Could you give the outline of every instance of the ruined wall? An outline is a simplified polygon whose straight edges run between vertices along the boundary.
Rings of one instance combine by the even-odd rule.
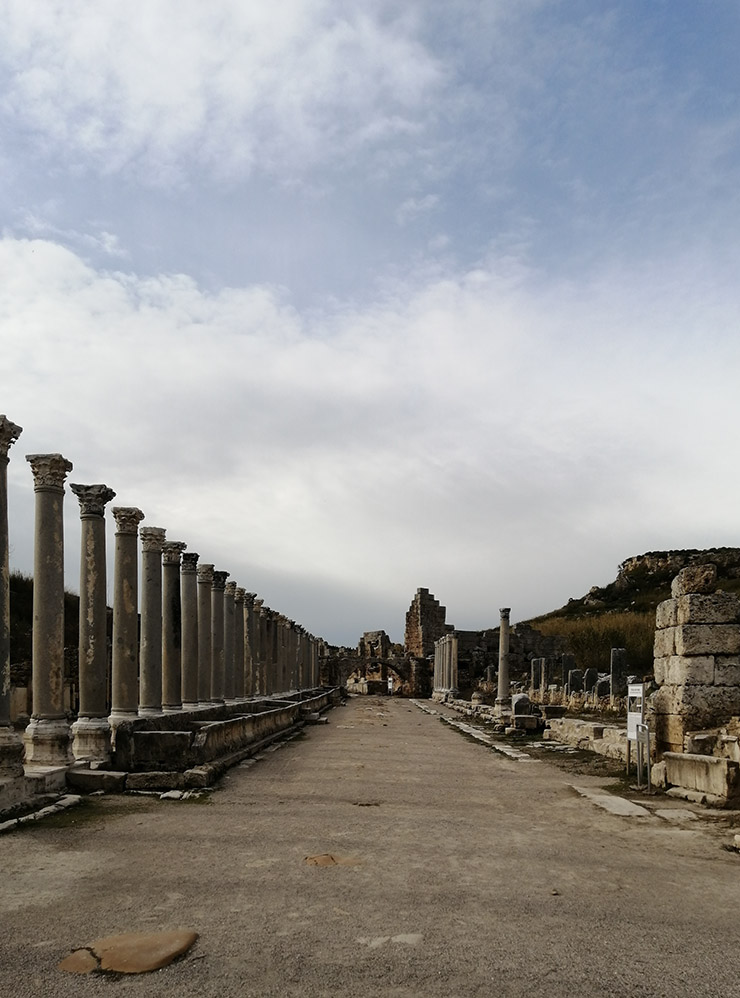
[[[434,654],[434,642],[453,628],[446,624],[446,607],[440,605],[438,600],[425,588],[419,588],[406,615],[406,621],[404,647],[406,654],[414,657],[425,658]]]
[[[661,687],[651,697],[650,709],[659,751],[683,752],[685,736],[690,732],[719,726],[740,714],[740,596],[715,590],[717,570],[714,564],[686,567],[674,578],[671,597],[657,607],[654,655],[655,682]]]

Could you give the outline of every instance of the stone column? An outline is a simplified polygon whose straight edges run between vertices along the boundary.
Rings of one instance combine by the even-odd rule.
[[[236,588],[236,582],[232,580],[225,584],[223,601],[224,611],[224,696],[227,703],[235,703],[235,690],[236,686],[234,669],[235,637],[235,611],[234,596]]]
[[[211,644],[212,591],[214,568],[213,564],[200,564],[197,568],[198,614],[198,702],[201,707],[209,706],[211,701],[211,671],[212,667]]]
[[[112,680],[111,724],[136,717],[138,713],[138,611],[137,539],[139,522],[145,517],[140,509],[132,507],[114,507],[111,511],[116,523],[114,569]]]
[[[262,599],[255,599],[252,611],[252,617],[254,641],[252,652],[253,695],[258,696],[264,695],[265,691],[264,668],[264,608]]]
[[[167,531],[158,527],[141,527],[140,534],[142,544],[141,595],[140,673],[138,714],[144,716],[154,716],[162,713],[162,552]]]
[[[180,563],[181,555],[187,545],[180,541],[166,541],[163,547],[163,591],[162,614],[162,679],[163,713],[179,712],[182,708],[181,689],[181,632]]]
[[[499,657],[498,687],[496,705],[502,713],[508,711],[511,705],[509,671],[509,644],[510,608],[500,608]]]
[[[79,499],[81,523],[80,599],[79,606],[79,705],[78,718],[72,727],[74,759],[92,761],[104,764],[110,762],[110,726],[108,720],[107,674],[107,639],[105,507],[115,496],[115,492],[104,484],[90,485],[70,484],[70,489]]]
[[[254,646],[255,642],[254,631],[254,601],[256,597],[256,593],[245,593],[244,602],[244,658],[245,680],[245,693],[247,697],[254,697],[256,690],[254,667]]]
[[[224,594],[227,577],[230,573],[223,571],[214,571],[213,575],[211,613],[211,682],[210,699],[212,703],[223,703],[225,699],[224,688],[225,679],[224,674]]]
[[[9,461],[9,449],[21,434],[22,428],[8,420],[5,415],[0,415],[0,569],[2,576],[0,583],[0,780],[23,777],[23,742],[14,730],[11,721],[10,640],[10,589],[7,484],[7,468]]]
[[[181,643],[182,689],[181,687],[183,709],[193,709],[198,707],[199,699],[198,681],[199,677],[199,638],[198,615],[197,570],[198,554],[193,552],[182,554],[181,571],[181,602],[182,618]]]
[[[244,607],[246,592],[244,588],[236,587],[234,594],[234,675],[235,679],[234,694],[236,700],[244,700],[246,688],[245,665],[245,634]]]
[[[449,636],[450,649],[451,681],[451,691],[456,697],[459,693],[458,684],[458,638],[454,635]]]
[[[27,455],[33,474],[36,500],[35,520],[32,658],[33,714],[24,736],[27,764],[35,766],[67,766],[72,760],[69,726],[66,719],[64,704],[64,569],[63,514],[64,482],[73,465],[60,454]]]

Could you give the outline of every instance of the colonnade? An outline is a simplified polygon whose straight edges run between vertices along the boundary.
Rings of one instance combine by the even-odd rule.
[[[64,705],[64,549],[63,504],[66,478],[74,466],[60,454],[27,455],[34,481],[35,509],[32,679],[33,712],[21,744],[10,720],[9,599],[7,471],[9,449],[23,430],[2,415],[0,422],[0,777],[23,775],[23,746],[27,767],[59,767],[83,760],[103,765],[109,761],[117,724],[139,717],[174,713],[315,688],[319,685],[318,638],[228,578],[229,573],[201,562],[182,540],[167,540],[164,527],[139,527],[145,513],[135,507],[111,507],[115,530],[111,675],[108,683],[106,584],[106,508],[116,493],[105,484],[69,484],[79,501],[81,525],[79,673],[79,714],[70,729]]]
[[[433,693],[450,693],[454,695],[458,693],[458,637],[454,632],[445,635],[434,642],[434,668]]]

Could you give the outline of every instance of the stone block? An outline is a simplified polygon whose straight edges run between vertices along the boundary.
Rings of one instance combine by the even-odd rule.
[[[735,801],[740,795],[740,764],[733,761],[699,754],[666,752],[663,758],[666,764],[666,780],[667,784],[684,788],[715,797],[727,802]]]
[[[715,564],[690,565],[680,571],[672,581],[671,594],[674,598],[690,593],[711,593],[715,588],[717,576],[717,568]]]
[[[674,751],[682,751],[685,731],[683,718],[675,714],[655,714],[652,725],[656,747],[664,749],[668,748]]]
[[[740,686],[740,656],[736,655],[730,656],[725,656],[719,655],[715,657],[715,674],[714,681],[715,685],[724,686]]]
[[[712,685],[715,681],[715,657],[711,655],[699,656],[684,656],[676,655],[670,657],[667,661],[665,682],[670,685],[678,686],[689,685]]]
[[[690,624],[679,626],[675,629],[675,653],[679,655],[734,655],[740,653],[740,624],[729,624]],[[666,632],[656,632],[656,645],[657,635]]]
[[[664,657],[655,658],[653,664],[653,673],[656,684],[660,686],[668,682],[668,674],[669,666],[672,656]]]
[[[676,644],[675,640],[676,634],[676,627],[669,627],[661,630],[656,630],[654,638],[654,646],[653,650],[654,658],[664,658],[672,656],[676,653]]]
[[[160,771],[129,773],[126,779],[126,790],[155,790],[186,789],[186,784],[184,773]]]
[[[656,609],[656,629],[663,629],[676,626],[677,620],[677,601],[674,599],[669,599],[660,603]]]
[[[122,793],[126,786],[126,773],[113,771],[81,769],[72,769],[67,772],[67,785],[77,790],[87,793],[93,793],[97,791],[116,793]]]
[[[703,594],[691,593],[681,596],[676,600],[677,606],[677,621],[678,625],[689,624],[725,624],[738,623],[740,619],[740,597],[732,593],[719,592],[711,594]]]

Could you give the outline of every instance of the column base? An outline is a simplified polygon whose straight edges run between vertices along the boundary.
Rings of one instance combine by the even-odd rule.
[[[197,701],[187,701],[182,703],[182,709],[188,711],[198,709],[202,705]]]
[[[23,736],[26,756],[26,767],[66,767],[74,762],[71,747],[70,727],[65,718],[32,718]]]
[[[162,713],[165,714],[180,713],[182,710],[182,705],[163,705],[162,709]]]
[[[512,713],[512,702],[510,698],[499,698],[497,697],[494,704],[494,712],[493,710],[494,717],[501,717],[510,716]]]
[[[24,757],[24,747],[22,739],[10,725],[0,726],[0,780],[13,779],[24,775],[23,761]]]
[[[139,717],[151,717],[160,716],[162,713],[162,707],[139,707],[137,715]]]
[[[109,723],[112,729],[119,724],[126,722],[130,722],[136,719],[139,715],[137,708],[130,710],[116,710],[111,713],[108,718]]]
[[[89,762],[97,762],[109,764],[111,760],[111,728],[107,717],[90,717],[82,716],[72,725],[71,732],[73,737],[72,750],[75,760]]]

